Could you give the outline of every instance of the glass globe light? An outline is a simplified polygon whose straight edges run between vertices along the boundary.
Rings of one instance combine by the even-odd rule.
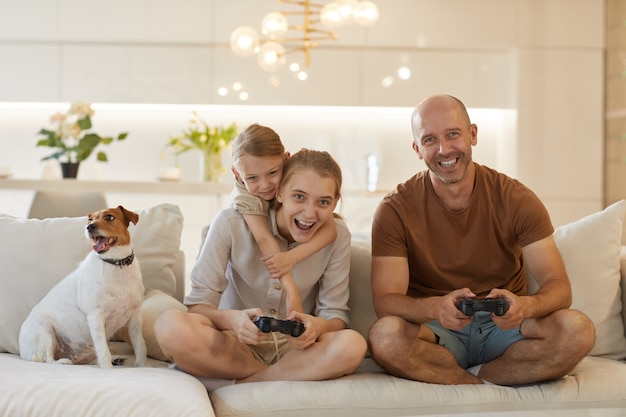
[[[344,23],[344,20],[342,15],[340,3],[332,2],[327,4],[321,9],[320,14],[320,20],[322,24],[329,27],[338,26]]]
[[[287,32],[288,28],[288,23],[287,19],[283,13],[277,12],[273,12],[268,14],[263,18],[262,23],[262,33],[271,38],[274,39],[283,35]]]
[[[384,88],[388,88],[392,86],[394,82],[394,78],[391,76],[387,76],[382,79],[381,84]]]
[[[277,42],[270,41],[263,44],[257,56],[257,62],[262,69],[266,71],[275,71],[285,64],[286,60],[285,55],[285,49],[283,45]]]
[[[397,71],[397,74],[400,79],[404,80],[408,80],[411,76],[411,71],[408,67],[403,65],[404,66],[399,67]]]
[[[257,32],[252,27],[246,26],[241,26],[233,31],[230,38],[230,48],[235,54],[244,57],[254,55],[257,51],[259,47],[259,38]]]
[[[336,0],[337,4],[339,5],[339,9],[344,23],[351,23],[352,19],[353,10],[359,0]]]
[[[356,5],[353,10],[353,15],[354,21],[360,25],[364,26],[368,26],[372,25],[378,21],[379,15],[379,11],[377,5],[370,1],[359,1]]]

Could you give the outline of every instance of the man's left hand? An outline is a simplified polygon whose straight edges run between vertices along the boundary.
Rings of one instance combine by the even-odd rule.
[[[512,330],[520,327],[522,322],[525,318],[524,310],[519,297],[510,291],[503,289],[493,289],[487,296],[486,298],[497,299],[505,299],[509,304],[508,311],[502,316],[497,316],[492,313],[491,316],[494,323],[500,328],[504,330]]]

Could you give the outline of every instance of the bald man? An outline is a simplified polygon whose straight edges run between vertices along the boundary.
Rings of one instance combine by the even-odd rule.
[[[520,182],[472,160],[472,149],[478,142],[478,127],[471,122],[464,104],[454,96],[440,95],[426,98],[414,110],[411,121],[413,137],[412,148],[428,169],[418,173],[383,198],[375,214],[372,229],[372,284],[374,307],[379,318],[369,333],[370,348],[374,359],[386,372],[404,378],[436,384],[476,384],[489,383],[512,386],[557,379],[567,374],[594,347],[594,326],[582,312],[569,309],[572,299],[570,283],[552,235],[554,230],[548,212],[537,196]],[[531,271],[540,288],[531,296],[527,290],[527,271]],[[482,311],[483,299],[490,299],[498,303],[498,309]],[[460,303],[476,302],[477,311],[460,311]]]

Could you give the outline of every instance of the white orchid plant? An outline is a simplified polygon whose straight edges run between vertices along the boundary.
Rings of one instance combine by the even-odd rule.
[[[35,146],[45,146],[58,149],[41,160],[56,159],[66,162],[81,162],[88,158],[100,144],[107,145],[116,140],[124,140],[129,133],[121,133],[116,137],[104,137],[89,131],[92,127],[92,118],[94,114],[91,104],[84,101],[79,100],[72,103],[66,113],[58,112],[50,116],[50,122],[55,125],[55,129],[41,129],[38,134],[42,136]],[[107,162],[108,158],[105,152],[99,150],[96,155],[97,161]]]

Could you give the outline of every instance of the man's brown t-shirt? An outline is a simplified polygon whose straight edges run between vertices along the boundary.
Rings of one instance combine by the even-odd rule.
[[[548,212],[537,196],[529,189],[518,181],[487,167],[475,163],[476,169],[475,185],[469,206],[461,212],[451,212],[443,206],[434,191],[427,171],[420,172],[387,195],[380,203],[375,214],[372,229],[372,248],[374,256],[408,257],[410,281],[408,295],[417,297],[445,295],[451,291],[466,287],[473,291],[479,298],[486,296],[492,288],[504,288],[518,295],[525,295],[527,287],[521,251],[522,247],[547,237],[554,232]]]

